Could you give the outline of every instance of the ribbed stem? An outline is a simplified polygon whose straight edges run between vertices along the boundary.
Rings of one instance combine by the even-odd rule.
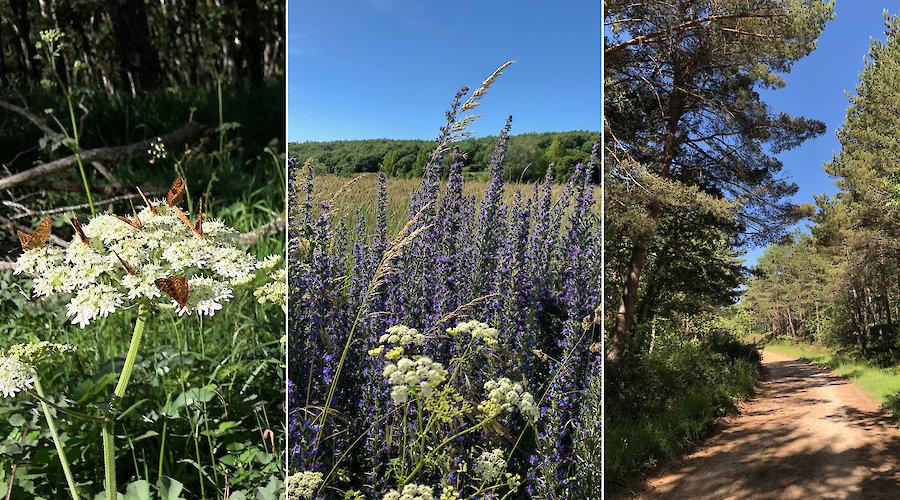
[[[79,500],[77,489],[69,464],[64,451],[63,445],[59,438],[58,432],[48,404],[43,401],[46,397],[38,377],[34,376],[34,383],[35,391],[41,399],[40,403],[52,438],[67,482],[68,488],[73,500]]]
[[[116,407],[118,402],[125,394],[133,369],[140,345],[143,331],[148,315],[148,306],[146,302],[141,302],[138,311],[138,317],[136,321],[127,355],[114,392],[114,402],[111,406],[110,411],[102,427],[102,435],[104,454],[106,496],[107,500],[116,500],[117,492],[115,465],[115,448],[113,424],[116,418]]]

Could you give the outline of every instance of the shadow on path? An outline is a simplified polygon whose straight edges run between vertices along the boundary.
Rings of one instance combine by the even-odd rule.
[[[726,499],[825,498],[900,499],[900,431],[891,425],[890,418],[880,411],[879,405],[846,380],[803,361],[767,351],[764,355],[764,374],[756,398],[743,405],[740,414],[721,420],[719,430],[695,452],[662,468],[658,475],[645,482],[636,498],[697,498]]]

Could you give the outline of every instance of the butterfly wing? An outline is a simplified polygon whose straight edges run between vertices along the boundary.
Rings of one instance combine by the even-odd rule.
[[[166,202],[171,207],[178,205],[185,199],[185,194],[186,182],[180,175],[176,177],[166,195]]]
[[[83,244],[88,245],[90,244],[90,238],[87,237],[80,222],[77,217],[73,216],[70,220],[70,222],[80,239]]]
[[[136,275],[137,273],[136,269],[121,257],[117,252],[113,251],[113,252],[116,256],[122,265],[130,275]]]
[[[148,208],[150,209],[151,213],[156,214],[158,210],[156,206],[149,202],[149,201],[144,194],[140,188],[138,187],[137,189],[141,197]]]
[[[204,216],[203,207],[203,198],[201,197],[199,201],[198,215],[194,224],[194,230],[197,235],[202,237],[203,235],[202,225]]]
[[[200,214],[197,219],[197,223],[192,223],[185,213],[179,208],[175,206],[176,214],[180,220],[186,224],[196,235],[201,237],[203,236],[202,229],[202,202],[201,200]]]
[[[28,250],[41,247],[48,242],[50,234],[51,234],[52,222],[50,218],[44,218],[39,224],[32,234],[17,229],[17,235],[20,241],[21,246],[23,250]]]
[[[174,277],[156,279],[154,282],[159,289],[168,295],[177,302],[182,309],[186,307],[188,295],[188,281],[186,276],[172,276]]]

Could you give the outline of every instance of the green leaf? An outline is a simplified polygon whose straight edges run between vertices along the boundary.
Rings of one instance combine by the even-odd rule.
[[[128,484],[124,498],[124,500],[152,500],[151,492],[149,483],[145,480],[139,480]]]
[[[163,476],[158,481],[156,485],[159,495],[160,500],[184,500],[180,495],[183,490],[183,485],[178,481],[167,476]]]

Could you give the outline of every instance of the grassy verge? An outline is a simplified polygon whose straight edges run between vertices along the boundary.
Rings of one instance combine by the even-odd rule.
[[[837,354],[825,346],[801,343],[772,343],[766,345],[766,349],[798,357],[828,369],[839,375],[848,379],[861,388],[864,392],[883,405],[884,409],[892,415],[895,422],[900,424],[900,366],[887,368],[879,367],[865,361],[850,358]]]
[[[705,436],[714,420],[734,409],[738,403],[752,394],[759,371],[759,360],[752,348],[744,345],[742,349],[721,349],[721,345],[674,343],[646,356],[631,368],[617,367],[612,374],[607,369],[607,380],[631,394],[625,397],[613,395],[607,385],[607,417],[605,467],[607,491],[612,493],[621,492],[634,482],[641,472],[653,467],[661,460],[677,456],[687,451]]]

